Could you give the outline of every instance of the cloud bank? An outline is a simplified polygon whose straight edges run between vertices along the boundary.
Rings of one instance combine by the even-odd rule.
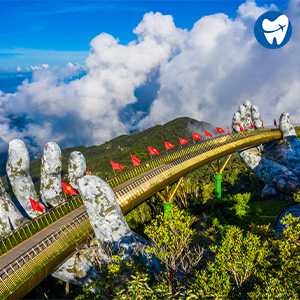
[[[249,99],[260,107],[265,124],[270,123],[284,111],[290,112],[293,120],[300,121],[300,107],[298,97],[300,93],[300,38],[300,7],[299,0],[291,0],[285,13],[289,18],[293,27],[293,33],[290,41],[282,48],[275,50],[266,49],[259,45],[253,34],[254,23],[259,16],[269,9],[277,9],[274,5],[259,8],[254,1],[248,1],[240,6],[234,20],[221,13],[203,17],[195,23],[190,31],[175,26],[172,16],[151,12],[144,15],[143,19],[133,31],[138,38],[127,45],[122,45],[113,36],[103,33],[91,40],[89,55],[85,62],[85,66],[70,64],[64,68],[52,67],[38,69],[34,71],[32,82],[24,81],[15,94],[0,93],[1,116],[0,121],[1,138],[0,143],[0,151],[5,151],[9,141],[16,137],[26,139],[33,151],[39,149],[48,141],[55,141],[62,147],[98,144],[124,133],[130,132],[133,123],[140,129],[163,123],[180,116],[188,116],[220,126],[229,125],[234,112],[244,99]],[[143,100],[135,96],[135,91],[150,82],[155,77],[160,86],[145,116],[145,111],[137,111],[127,119],[121,118],[128,108]]]

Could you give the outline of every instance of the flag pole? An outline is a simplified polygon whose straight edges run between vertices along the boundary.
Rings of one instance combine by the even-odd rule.
[[[115,176],[116,174],[116,173],[114,169],[113,170]]]

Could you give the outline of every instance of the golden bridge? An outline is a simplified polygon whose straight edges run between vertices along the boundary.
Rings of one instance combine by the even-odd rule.
[[[93,231],[85,208],[80,198],[74,198],[69,201],[65,202],[1,238],[0,243],[0,299],[18,299],[24,296],[72,255],[76,252],[77,248],[84,244],[89,234]],[[202,166],[238,151],[253,147],[260,144],[282,139],[282,135],[278,128],[263,128],[227,135],[222,135],[187,147],[144,163],[134,168],[112,178],[108,182],[112,188],[123,213],[127,213],[158,192],[176,182],[186,175]],[[300,126],[296,125],[295,129],[298,137],[300,136]]]

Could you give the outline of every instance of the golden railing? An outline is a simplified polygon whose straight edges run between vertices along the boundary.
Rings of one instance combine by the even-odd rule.
[[[114,177],[108,180],[115,193],[118,202],[124,215],[151,196],[188,173],[204,165],[229,154],[249,148],[260,144],[282,139],[280,131],[276,128],[266,128],[242,132],[235,134],[219,136],[154,159]],[[0,299],[22,297],[47,275],[50,273],[76,250],[74,245],[83,243],[86,237],[92,231],[86,211],[84,212],[85,218],[75,218],[50,235],[53,242],[47,246],[44,239],[33,245],[31,250],[16,256],[5,266],[0,274]],[[0,258],[0,262],[8,254],[15,249],[18,242],[23,242],[34,237],[47,222],[48,226],[66,217],[70,214],[85,210],[79,197],[61,205],[33,220],[0,240],[0,248],[3,254]],[[74,225],[69,232],[62,230],[71,223]],[[300,136],[300,126],[295,126],[298,137]],[[21,232],[29,233],[22,239]],[[49,236],[45,239],[49,241]],[[44,249],[42,245],[46,245]]]
[[[45,237],[31,248],[17,257],[0,271],[0,299],[17,299],[21,298],[53,271],[59,265],[71,255],[75,252],[74,251],[85,242],[87,237],[92,231],[92,230],[87,213],[84,209],[82,213],[64,225],[54,232]]]

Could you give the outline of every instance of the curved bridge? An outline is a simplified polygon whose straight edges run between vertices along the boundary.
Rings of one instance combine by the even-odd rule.
[[[0,240],[0,299],[14,299],[21,298],[74,253],[86,240],[92,229],[85,209],[80,199],[76,198],[64,203],[14,231]],[[282,139],[280,131],[276,128],[265,128],[254,130],[246,131],[235,134],[219,136],[154,159],[112,178],[108,182],[113,189],[123,213],[125,214],[165,187],[175,182],[180,178],[202,166],[228,155],[260,144]],[[300,126],[295,126],[297,136],[300,137]]]

